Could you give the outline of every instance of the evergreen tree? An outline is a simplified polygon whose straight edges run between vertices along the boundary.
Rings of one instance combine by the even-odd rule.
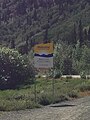
[[[31,16],[27,16],[26,18],[27,20],[27,24],[30,25],[32,24],[32,21]]]
[[[84,38],[84,44],[87,45],[87,41],[88,37],[87,30],[85,28],[84,31],[83,40]]]
[[[17,15],[24,15],[26,12],[26,4],[24,0],[23,1],[19,1],[16,7],[16,11]]]
[[[88,35],[88,41],[90,41],[90,28],[89,26]]]
[[[83,36],[83,30],[82,21],[80,19],[78,29],[78,35],[80,44],[80,48],[84,43]]]
[[[33,0],[34,4],[34,8],[37,9],[38,9],[39,5],[38,7],[38,0]]]
[[[25,53],[28,54],[29,49],[28,38],[27,36],[26,43],[25,48],[26,46],[25,50]]]
[[[44,38],[44,43],[47,43],[48,41],[48,28],[46,28]]]
[[[5,0],[2,4],[2,9],[4,9],[8,6],[6,6],[6,3]]]
[[[74,23],[73,33],[72,38],[73,36],[73,45],[75,46],[77,43],[77,36],[76,29],[76,25]]]
[[[72,73],[72,60],[71,59],[67,57],[67,58],[64,59],[63,64],[63,74],[66,75],[71,75]]]
[[[36,22],[37,19],[37,12],[35,8],[34,11],[33,17]]]
[[[14,49],[15,47],[15,40],[13,38],[11,41],[11,49]]]
[[[1,17],[1,13],[0,16],[0,26],[1,24],[1,19],[2,21]]]

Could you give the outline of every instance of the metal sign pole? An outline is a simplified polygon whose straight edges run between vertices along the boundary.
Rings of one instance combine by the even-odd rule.
[[[53,102],[52,100],[53,104],[55,101],[55,84],[54,75],[54,71],[53,69],[53,73],[52,84],[52,92]]]
[[[36,79],[35,77],[34,84],[34,92],[35,100],[35,104],[37,101],[37,96],[36,85]]]

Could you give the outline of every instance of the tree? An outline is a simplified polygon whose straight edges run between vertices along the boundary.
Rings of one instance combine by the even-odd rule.
[[[73,41],[72,42],[74,43],[71,43],[75,46],[77,43],[77,36],[76,29],[76,25],[74,24],[73,30],[72,33],[73,31],[72,36]]]
[[[31,16],[27,16],[26,19],[27,19],[27,23],[28,25],[32,25],[32,21]]]
[[[86,46],[84,46],[82,50],[82,56],[80,60],[80,69],[83,73],[84,72],[89,75],[90,73],[90,48],[89,48]]]
[[[89,26],[88,35],[88,41],[90,41],[90,28]]]
[[[47,43],[48,41],[48,28],[46,28],[44,38],[44,43]]]
[[[11,49],[14,49],[15,47],[15,40],[13,38],[11,41]]]
[[[65,74],[69,75],[72,74],[76,74],[76,72],[73,67],[72,64],[73,64],[72,61],[73,63],[72,58],[72,47],[70,46],[65,45],[67,44],[56,44],[55,48],[55,52],[54,55],[55,53],[54,60],[54,70],[58,71],[60,74],[64,74],[67,75]]]
[[[35,76],[35,73],[32,66],[26,57],[24,57],[20,54],[18,53],[20,52],[4,47],[0,47],[0,89],[12,89],[10,88],[14,89],[18,86],[23,84],[24,86],[24,84],[32,82]]]
[[[33,17],[36,22],[37,19],[37,12],[35,8],[34,10]]]
[[[84,43],[83,36],[83,30],[82,21],[80,19],[78,29],[78,35],[80,44],[80,48]]]
[[[63,62],[63,74],[66,75],[71,75],[72,73],[72,60],[70,58],[66,57]]]
[[[17,15],[24,15],[26,12],[26,4],[24,0],[20,1],[19,1],[16,7],[16,11]]]
[[[84,35],[83,34],[84,44],[87,45],[87,41],[88,37],[87,30],[85,28],[83,33]]]
[[[8,6],[6,6],[6,3],[5,0],[2,4],[2,9],[4,9]]]
[[[29,48],[28,39],[26,39],[26,48],[25,46],[26,50],[25,48],[25,53],[28,54]]]
[[[34,8],[37,9],[38,9],[39,5],[38,7],[38,1],[37,0],[33,0],[34,4]]]

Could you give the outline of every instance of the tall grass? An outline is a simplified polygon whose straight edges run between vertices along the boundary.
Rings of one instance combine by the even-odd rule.
[[[55,103],[60,102],[66,100],[68,100],[72,98],[76,98],[80,96],[79,95],[80,91],[90,91],[90,79],[86,80],[80,79],[62,79],[64,80],[59,79],[55,79],[54,88],[55,88],[54,93],[55,93],[53,97],[52,80],[53,79],[47,79],[47,80],[43,78],[40,78],[36,80],[36,101],[37,101],[35,104],[35,97],[34,92],[35,94],[35,88],[34,84],[32,85],[24,86],[18,89],[14,90],[6,90],[0,91],[0,111],[4,111],[17,110],[26,109],[30,109],[38,107],[41,107],[41,105],[47,105],[52,103],[53,102]]]

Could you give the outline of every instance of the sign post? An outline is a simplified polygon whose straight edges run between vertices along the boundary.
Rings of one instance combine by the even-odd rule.
[[[38,69],[42,69],[40,70],[44,69],[48,69],[53,68],[53,43],[40,43],[42,44],[38,44],[34,46],[34,67]],[[54,78],[53,81],[53,86],[52,84],[53,90],[53,99],[54,97]]]
[[[36,87],[36,79],[35,77],[34,85],[34,89],[35,101],[36,104],[37,100],[36,98],[37,96],[36,92],[37,94]]]
[[[52,89],[53,93],[52,91],[53,100],[53,104],[54,103],[55,97],[55,84],[54,75],[54,71],[53,69],[53,74],[52,85]]]

